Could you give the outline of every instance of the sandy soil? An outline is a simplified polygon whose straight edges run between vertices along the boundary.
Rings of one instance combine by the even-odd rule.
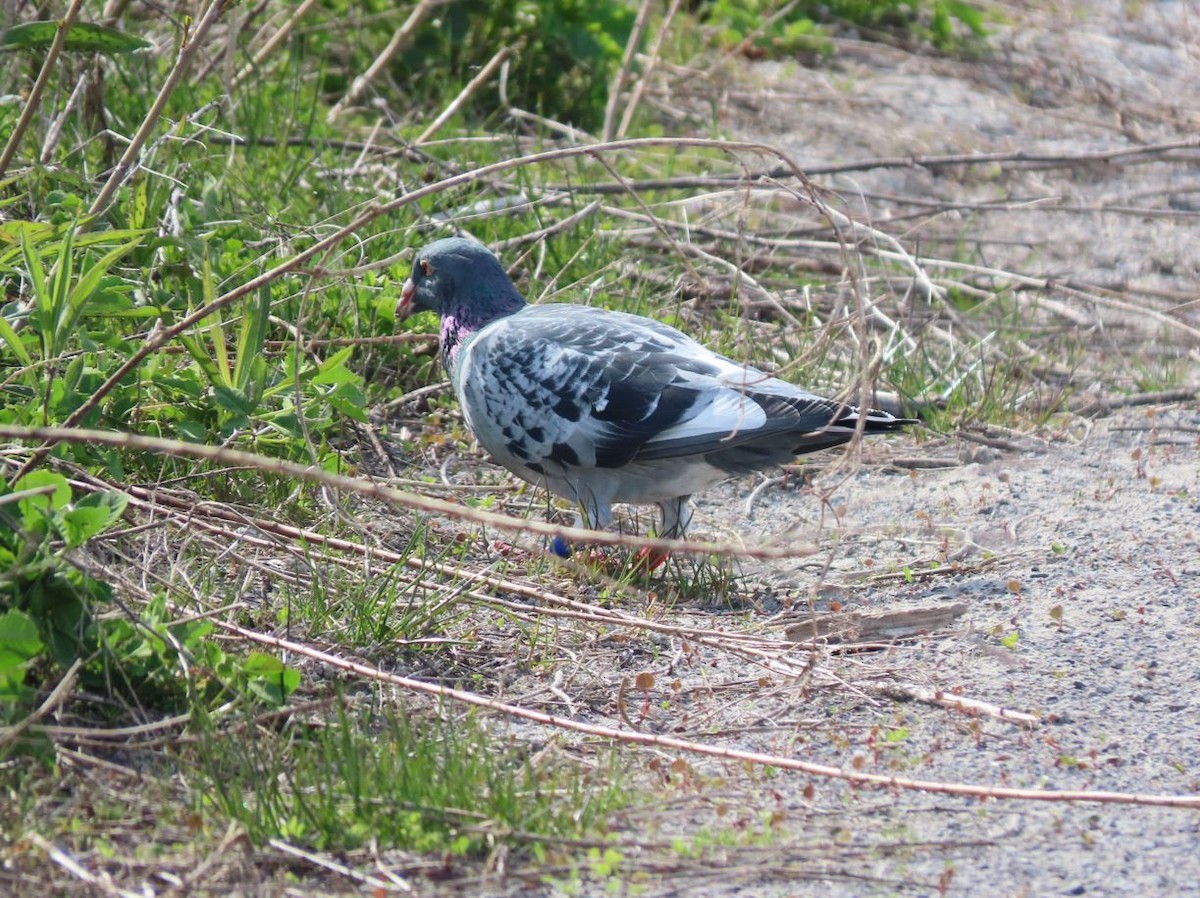
[[[743,515],[746,489],[732,484],[699,504],[702,511],[744,532],[790,529],[799,538],[815,538],[830,549],[802,563],[762,565],[757,574],[777,580],[780,595],[802,594],[832,557],[823,594],[850,610],[881,612],[965,602],[968,612],[948,630],[880,652],[827,662],[832,673],[866,683],[878,674],[1036,714],[1040,723],[1032,730],[917,704],[900,705],[850,691],[817,691],[810,701],[783,714],[776,695],[749,715],[770,719],[779,731],[754,747],[871,772],[975,784],[1179,794],[1200,792],[1200,656],[1200,413],[1195,408],[1131,412],[1098,424],[1083,439],[1055,440],[990,461],[912,475],[862,471],[837,491],[838,524],[818,531],[812,498],[774,487],[758,496],[753,521]],[[808,802],[791,793],[780,802],[790,813],[818,810],[823,832],[866,852],[824,862],[826,873],[879,877],[877,882],[831,878],[819,890],[826,895],[929,893],[945,875],[949,895],[1187,895],[1200,879],[1200,812],[1133,807],[971,801],[907,792],[886,797],[825,786]],[[726,894],[804,894],[793,883],[757,881]],[[897,743],[876,751],[871,733],[904,733]],[[923,577],[912,559],[925,559],[940,572]],[[900,565],[918,572],[911,582],[892,573]],[[802,780],[775,783],[777,790],[802,787]],[[945,571],[947,556],[962,570]]]
[[[792,602],[823,581],[818,604],[881,611],[965,601],[969,610],[950,630],[873,655],[831,662],[836,674],[864,683],[881,673],[1039,715],[1033,730],[913,704],[900,705],[854,689],[754,700],[765,734],[752,747],[873,771],[982,784],[1174,794],[1200,793],[1200,412],[1195,402],[1124,410],[1101,420],[1063,419],[1059,428],[991,450],[953,441],[910,447],[894,442],[875,457],[920,453],[960,460],[959,467],[896,474],[865,467],[833,495],[834,516],[796,487],[764,489],[746,516],[747,483],[731,484],[699,501],[699,524],[717,533],[779,534],[823,547],[808,561],[747,565],[747,572],[775,589],[762,600]],[[1200,13],[1191,3],[1100,3],[1009,10],[1015,23],[1000,30],[995,56],[975,62],[937,60],[870,45],[844,43],[834,69],[817,71],[781,62],[749,64],[725,96],[725,120],[741,137],[779,144],[807,166],[909,155],[1018,152],[1068,156],[1129,151],[1122,161],[991,170],[889,166],[824,180],[883,220],[921,204],[973,204],[915,223],[907,239],[941,247],[955,241],[974,247],[998,268],[1192,303],[1191,323],[1200,324],[1195,297],[1200,254],[1195,213],[1199,209]],[[810,839],[778,846],[767,881],[749,869],[715,883],[687,885],[694,894],[1184,895],[1200,889],[1200,812],[1126,806],[982,802],[903,792],[888,796],[823,785],[809,798],[795,793],[805,781],[780,777],[775,807],[805,819]],[[1195,343],[1136,314],[1080,304],[1077,311],[1093,318],[1093,350],[1132,367],[1168,360],[1184,366],[1193,389],[1200,382]],[[805,852],[825,839],[845,848],[816,859]],[[943,569],[908,581],[895,570]],[[898,733],[897,742],[880,750],[878,736]]]

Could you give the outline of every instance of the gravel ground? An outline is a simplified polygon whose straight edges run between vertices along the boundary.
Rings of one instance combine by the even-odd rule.
[[[1195,795],[1200,789],[1200,489],[1200,412],[1175,409],[1132,412],[1097,425],[1086,437],[913,476],[861,472],[836,493],[841,522],[818,538],[836,547],[828,578],[846,610],[891,611],[965,601],[967,612],[951,630],[831,669],[847,678],[875,669],[932,689],[959,690],[968,697],[1039,715],[1034,730],[919,705],[847,700],[844,692],[819,693],[802,713],[816,725],[757,748],[862,770],[944,781],[1035,788]],[[950,869],[949,895],[1167,895],[1192,893],[1200,879],[1200,811],[1110,805],[977,801],[903,791],[882,802],[876,792],[848,798],[848,790],[824,786],[808,807],[832,813],[849,801],[847,818],[825,829],[869,849],[867,859],[826,860],[825,873],[873,875],[879,883],[831,879],[820,887],[823,895],[926,893]],[[727,518],[729,508],[743,508],[746,489],[731,485],[701,504],[701,510],[744,532],[769,522],[812,537],[814,522],[792,519],[814,503],[782,489],[759,494],[754,521]],[[946,553],[964,570],[913,579],[877,577],[891,568]],[[776,562],[755,572],[788,590],[788,579],[811,584],[827,559],[824,553],[790,570]],[[799,894],[794,885],[756,881],[727,894]],[[900,742],[875,753],[871,731],[906,733]]]
[[[747,564],[742,571],[768,586],[760,612],[817,592],[820,604],[878,612],[964,601],[968,611],[951,629],[883,652],[832,659],[828,670],[849,682],[846,690],[761,690],[743,700],[741,746],[874,772],[984,785],[1194,795],[1200,790],[1200,416],[1194,402],[1126,409],[1099,420],[1066,418],[1009,448],[894,441],[872,454],[950,456],[959,466],[900,475],[867,466],[837,489],[828,514],[799,487],[769,488],[756,495],[752,518],[744,508],[753,483],[731,483],[698,501],[697,527],[718,536],[786,534],[823,550],[808,560]],[[911,155],[1018,152],[1078,158],[1076,165],[980,168],[881,167],[826,181],[882,221],[925,204],[959,206],[914,224],[906,239],[935,255],[958,243],[998,268],[1121,292],[1131,307],[1080,304],[1073,309],[1090,329],[1092,360],[1098,367],[1176,366],[1193,390],[1200,386],[1197,340],[1136,312],[1142,302],[1190,303],[1195,328],[1200,249],[1196,228],[1200,199],[1200,13],[1192,3],[1099,3],[1006,8],[1012,20],[995,38],[997,53],[975,62],[940,60],[867,44],[843,43],[833,69],[812,70],[782,62],[746,63],[723,95],[722,120],[738,137],[776,144],[807,166]],[[858,792],[831,782],[799,795],[809,780],[785,774],[771,782],[762,799],[792,825],[757,861],[731,855],[730,868],[658,883],[650,892],[723,895],[1179,895],[1200,893],[1200,811],[1116,805],[981,801],[910,792]],[[1034,729],[911,703],[898,704],[857,688],[883,674],[1039,715]],[[879,576],[948,558],[960,569],[925,577]],[[1103,162],[1086,162],[1088,153],[1129,153]],[[726,659],[707,675],[733,674]],[[699,818],[677,824],[693,834]]]

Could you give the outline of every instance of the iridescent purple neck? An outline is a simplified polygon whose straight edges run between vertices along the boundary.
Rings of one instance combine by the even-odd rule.
[[[442,362],[444,370],[448,372],[452,371],[461,347],[471,335],[477,331],[479,327],[470,327],[467,323],[452,315],[444,315],[441,320],[439,342]]]
[[[508,296],[501,295],[485,305],[483,314],[478,307],[462,305],[452,311],[445,311],[441,314],[440,343],[441,359],[446,372],[452,371],[461,348],[481,329],[494,321],[519,311],[526,303],[509,284]]]

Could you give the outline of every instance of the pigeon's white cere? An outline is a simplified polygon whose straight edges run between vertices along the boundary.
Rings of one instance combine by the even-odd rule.
[[[611,524],[613,502],[659,504],[665,518],[659,535],[682,536],[691,517],[687,501],[692,494],[725,479],[791,461],[795,456],[849,442],[859,425],[866,434],[896,431],[915,421],[872,410],[858,410],[808,392],[714,353],[674,328],[648,318],[586,306],[559,304],[527,306],[495,256],[483,246],[458,237],[433,242],[419,253],[397,314],[402,316],[413,308],[435,310],[441,318],[441,352],[469,428],[495,460],[522,478],[578,503],[589,526],[601,528]]]

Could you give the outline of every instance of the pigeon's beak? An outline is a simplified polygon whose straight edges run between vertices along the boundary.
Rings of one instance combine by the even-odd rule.
[[[405,282],[402,288],[400,301],[397,306],[395,315],[397,321],[401,321],[407,318],[413,312],[413,299],[415,292],[415,285],[412,279],[408,278]]]

